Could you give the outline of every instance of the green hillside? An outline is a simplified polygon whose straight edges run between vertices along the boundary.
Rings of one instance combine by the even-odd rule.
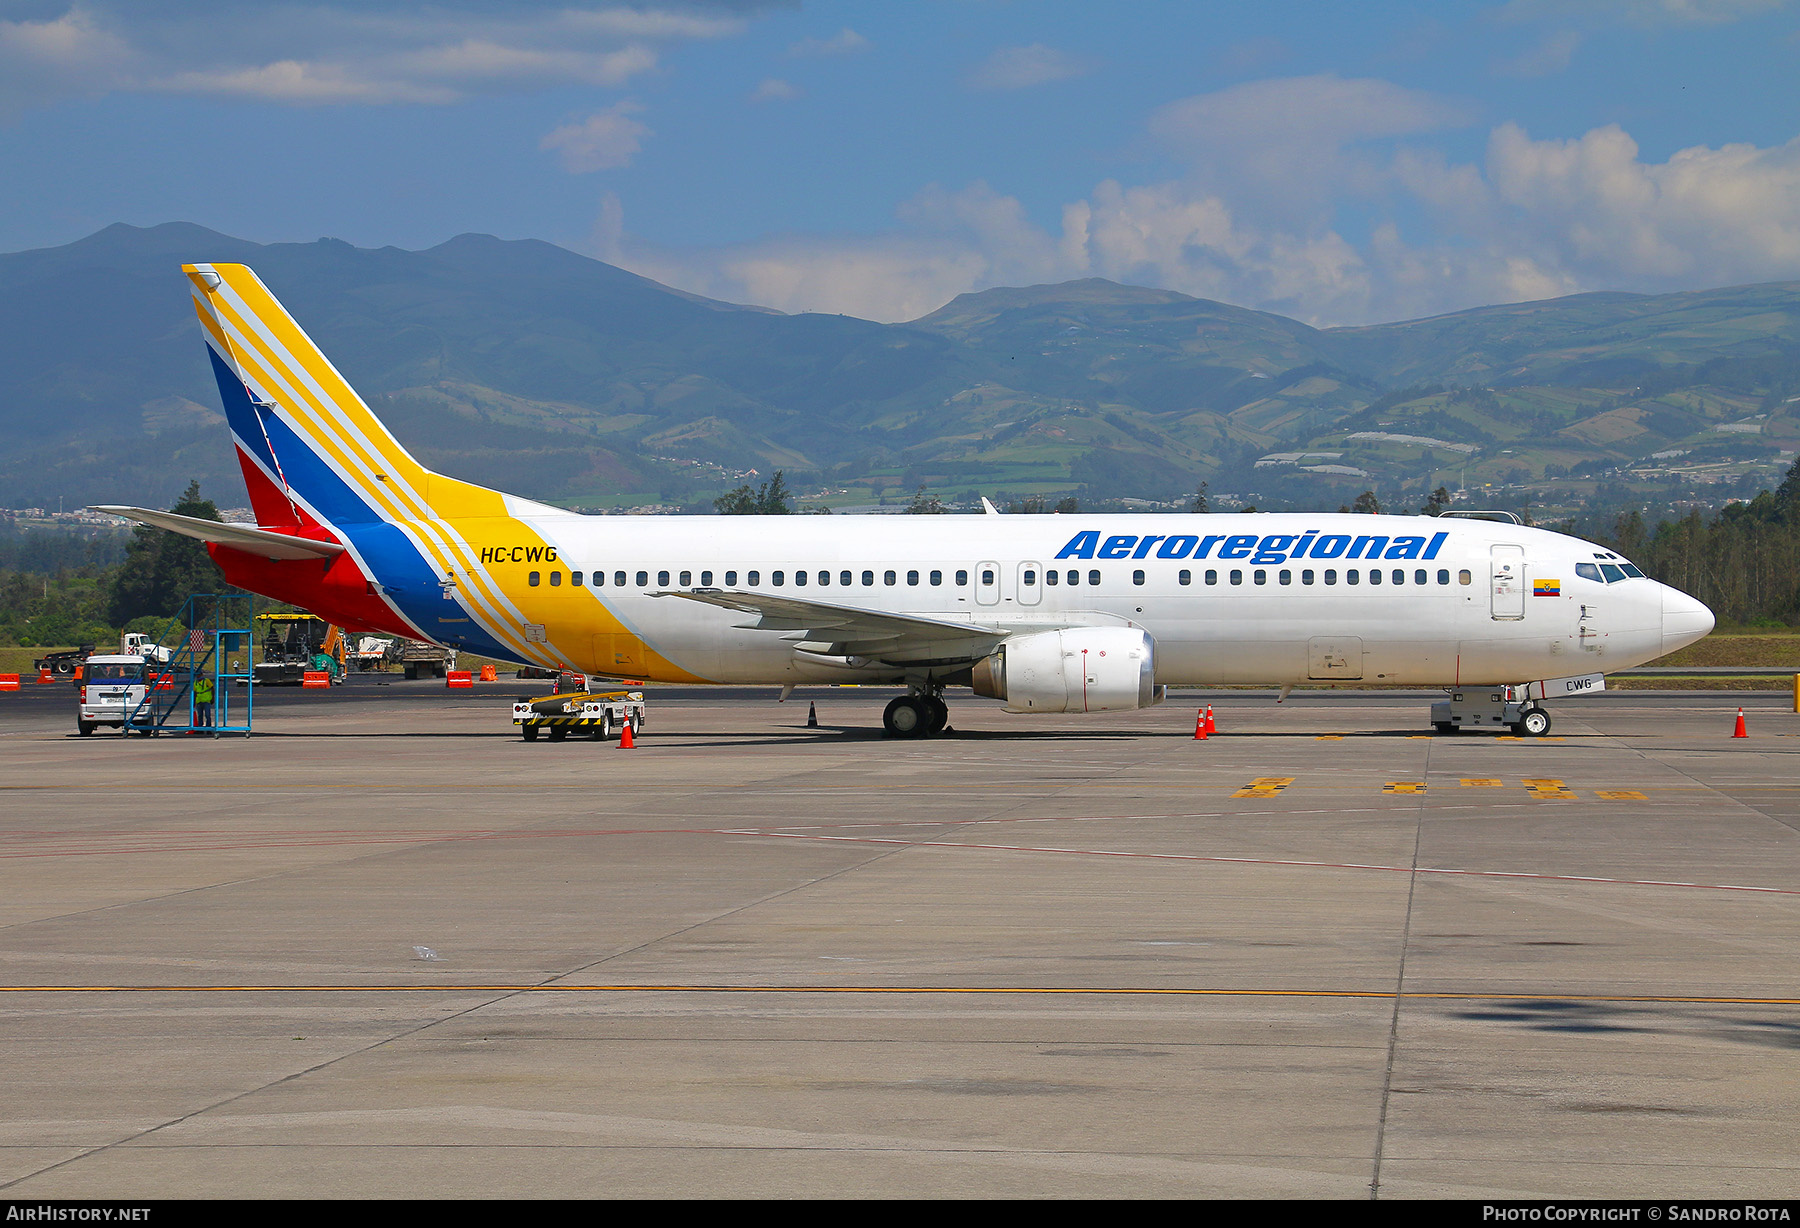
[[[243,498],[180,264],[200,259],[249,262],[411,448],[443,471],[566,505],[697,503],[776,467],[827,503],[907,498],[922,484],[944,495],[1176,498],[1205,479],[1219,495],[1270,505],[1335,506],[1373,488],[1391,505],[1441,484],[1540,506],[1567,505],[1607,483],[1635,483],[1666,498],[1769,482],[1800,443],[1800,282],[1664,295],[1588,294],[1371,327],[1319,330],[1277,315],[1099,279],[970,293],[905,326],[828,315],[790,315],[699,298],[545,243],[466,235],[423,252],[356,248],[336,240],[259,246],[181,223],[143,229],[116,225],[69,246],[0,256],[0,506],[129,500],[164,505],[194,476],[226,506]]]

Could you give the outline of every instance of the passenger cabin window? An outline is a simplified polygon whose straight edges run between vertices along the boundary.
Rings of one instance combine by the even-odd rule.
[[[1255,569],[1253,575],[1253,581],[1255,585],[1260,586],[1266,585],[1267,581],[1267,571],[1263,569]]]
[[[1022,581],[1025,586],[1035,586],[1037,583],[1037,574],[1034,570],[1028,569],[1023,572]]]
[[[659,587],[668,587],[670,583],[670,573],[665,570],[658,572],[658,577],[657,582]]]
[[[1426,585],[1429,579],[1427,571],[1423,569],[1417,569],[1414,574],[1414,583],[1418,585]]]
[[[642,588],[648,587],[649,579],[649,572],[640,570],[635,574],[636,586]]]
[[[528,585],[534,587],[540,585],[540,572],[533,571],[528,574]]]
[[[561,587],[562,579],[562,573],[559,571],[552,571],[549,575],[550,585],[554,587]]]
[[[746,581],[749,586],[754,587],[761,586],[760,571],[753,570],[746,573]]]
[[[885,586],[894,586],[898,583],[897,572],[890,570],[886,570],[883,575],[883,581]],[[916,583],[916,573],[912,573],[913,577],[912,583]]]
[[[1369,574],[1369,583],[1373,585],[1378,585],[1382,583],[1382,572],[1378,569],[1370,569]],[[1356,574],[1353,571],[1352,576]]]
[[[1205,573],[1204,579],[1206,584],[1210,586],[1218,585],[1218,572],[1213,569],[1208,569]]]
[[[969,574],[967,570],[960,569],[955,572],[955,582],[956,586],[961,587],[967,586],[969,579]]]
[[[1458,583],[1463,586],[1467,586],[1472,584],[1472,574],[1470,570],[1463,569],[1458,572]]]
[[[679,579],[680,586],[687,587],[691,585],[692,581],[692,572],[684,570],[680,572]]]
[[[1072,586],[1078,586],[1080,582],[1080,572],[1077,570],[1069,570],[1067,573],[1067,583]]]
[[[1088,573],[1088,584],[1091,586],[1098,586],[1101,582],[1101,574],[1099,570],[1090,570]]]
[[[803,570],[796,570],[793,575],[794,583],[797,586],[804,586],[807,582],[807,573]]]
[[[932,570],[929,574],[929,582],[931,586],[941,586],[942,582],[942,572],[938,570]]]
[[[1178,584],[1182,586],[1189,586],[1192,582],[1192,570],[1184,569],[1178,572]]]
[[[992,586],[995,582],[995,572],[991,569],[983,569],[981,575],[981,584],[984,586]]]
[[[1233,569],[1229,575],[1230,583],[1235,586],[1243,585],[1243,574],[1242,570]]]
[[[1301,573],[1301,580],[1303,585],[1309,586],[1315,584],[1315,572],[1311,569],[1304,569]]]
[[[844,586],[850,586],[853,582],[853,574],[849,571],[842,571],[839,577],[839,583]]]
[[[727,570],[725,574],[724,582],[727,587],[735,587],[738,583],[738,573],[734,570]]]
[[[1293,580],[1293,576],[1290,570],[1283,569],[1278,574],[1278,581],[1281,585],[1286,586],[1291,585]]]
[[[710,587],[713,583],[713,572],[704,569],[701,573],[701,585],[704,587]]]
[[[907,582],[908,586],[917,586],[920,582],[920,573],[916,570],[909,570],[907,573]]]
[[[579,571],[573,571],[570,575],[570,582],[572,586],[577,587],[583,586],[583,572]]]
[[[1146,573],[1142,570],[1134,570],[1133,575],[1133,581],[1134,585],[1141,586],[1145,584],[1146,580]]]
[[[1346,582],[1351,585],[1357,585],[1360,581],[1360,572],[1356,569],[1351,569],[1346,571],[1345,576]]]
[[[1047,586],[1055,586],[1059,584],[1060,580],[1060,573],[1055,570],[1047,570],[1044,579]]]
[[[1450,572],[1446,569],[1440,569],[1437,574],[1437,583],[1440,585],[1448,585],[1450,582]]]

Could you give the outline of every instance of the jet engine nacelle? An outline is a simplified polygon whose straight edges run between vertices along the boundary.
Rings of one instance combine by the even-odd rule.
[[[1166,690],[1154,682],[1154,640],[1142,630],[1102,626],[1014,635],[1003,642],[996,652],[975,665],[970,674],[975,693],[1005,701],[1007,711],[1035,713],[1083,712],[1140,709],[1162,702]]]

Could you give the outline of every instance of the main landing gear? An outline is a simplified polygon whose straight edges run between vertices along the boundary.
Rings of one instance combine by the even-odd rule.
[[[888,737],[903,738],[917,738],[933,736],[943,731],[948,725],[948,707],[937,693],[920,693],[896,698],[887,705],[883,715],[884,729]]]

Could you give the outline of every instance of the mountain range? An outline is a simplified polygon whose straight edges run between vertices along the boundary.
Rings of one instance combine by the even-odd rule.
[[[1691,481],[1769,473],[1800,445],[1800,283],[1775,283],[1664,295],[1596,293],[1366,327],[1320,329],[1271,313],[1099,279],[964,294],[926,317],[895,326],[827,314],[789,314],[700,298],[547,243],[466,234],[424,251],[357,248],[338,240],[262,245],[177,222],[149,228],[115,225],[64,247],[0,255],[0,507],[170,502],[193,477],[223,506],[243,498],[180,263],[227,260],[250,264],[407,445],[434,469],[573,507],[694,503],[774,470],[837,504],[907,497],[922,484],[941,494],[1173,498],[1203,482],[1275,505],[1337,506],[1367,487],[1392,495],[1438,485],[1521,487],[1626,471]]]

